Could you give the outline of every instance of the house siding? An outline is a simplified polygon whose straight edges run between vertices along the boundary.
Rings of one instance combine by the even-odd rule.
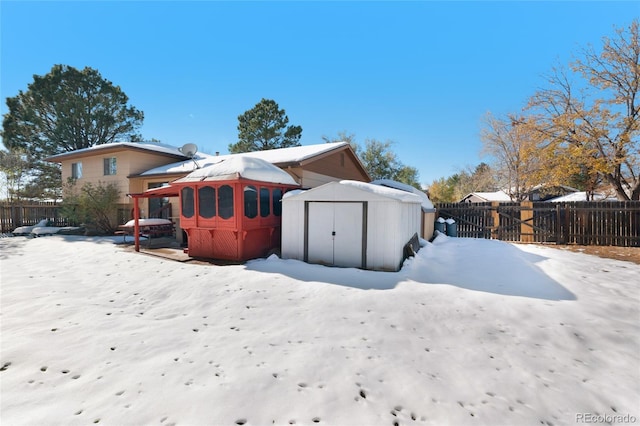
[[[302,179],[301,186],[305,188],[314,188],[330,182],[343,180],[348,178],[338,177],[332,176],[313,172],[306,170],[302,170]]]
[[[339,179],[363,181],[368,182],[368,177],[358,166],[355,159],[348,150],[341,150],[341,151],[333,153],[303,165],[305,171],[315,173],[326,176],[330,176],[339,177]],[[331,180],[337,180],[335,177]]]
[[[106,152],[101,152],[96,155],[66,159],[61,162],[62,174],[63,183],[71,177],[73,163],[82,162],[83,174],[81,178],[77,179],[77,185],[80,187],[87,183],[91,183],[95,185],[99,183],[115,183],[121,195],[117,203],[127,205],[132,204],[132,200],[127,196],[128,193],[143,192],[143,188],[136,186],[146,184],[136,179],[128,179],[129,176],[141,173],[146,170],[166,164],[168,160],[167,156],[150,153],[126,151]],[[116,175],[104,175],[104,159],[116,157]],[[162,181],[160,178],[153,181]]]

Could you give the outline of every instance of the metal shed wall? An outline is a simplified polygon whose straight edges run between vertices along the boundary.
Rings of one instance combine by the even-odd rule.
[[[305,241],[308,237],[308,230],[305,226],[325,226],[325,223],[315,224],[309,221],[309,203],[366,203],[366,236],[364,240],[365,269],[396,271],[401,265],[405,245],[415,233],[420,234],[421,222],[421,206],[418,198],[413,202],[408,202],[336,182],[332,182],[308,191],[288,196],[283,199],[282,258],[305,260]],[[334,220],[328,217],[315,217],[311,220]],[[307,240],[307,248],[319,242]],[[335,259],[334,266],[349,266],[340,264],[340,259]],[[341,220],[338,215],[335,220]]]

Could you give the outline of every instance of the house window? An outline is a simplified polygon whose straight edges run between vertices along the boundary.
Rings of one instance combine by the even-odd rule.
[[[169,219],[171,216],[171,212],[170,201],[168,197],[153,197],[148,199],[149,212],[148,217],[151,218],[158,218]],[[168,182],[152,182],[147,185],[148,189],[152,189],[157,188],[168,186]]]
[[[209,186],[205,186],[198,189],[199,209],[199,215],[204,218],[213,218],[216,214],[216,193],[215,188]]]
[[[270,192],[268,188],[261,187],[260,190],[260,216],[262,217],[266,217],[270,215]]]
[[[104,158],[104,174],[105,176],[112,175],[116,175],[116,157],[112,157],[110,158]]]
[[[281,216],[282,210],[282,197],[283,193],[281,189],[278,188],[273,190],[273,195],[272,199],[273,207],[273,214],[276,216]]]
[[[80,162],[76,163],[72,163],[71,168],[71,176],[73,179],[77,179],[82,178],[82,164],[83,163]]]
[[[255,186],[250,185],[244,187],[244,213],[246,217],[251,218],[255,218],[258,213],[258,205],[257,190]]]
[[[194,189],[190,187],[186,187],[181,190],[181,212],[184,217],[189,218],[193,217],[195,209],[194,206]]]
[[[219,188],[218,195],[218,212],[219,216],[223,219],[228,219],[234,216],[234,205],[233,188],[228,185],[224,185]]]

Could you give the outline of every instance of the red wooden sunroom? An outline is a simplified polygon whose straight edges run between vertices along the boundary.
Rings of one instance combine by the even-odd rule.
[[[286,191],[300,187],[289,174],[264,160],[253,158],[238,157],[197,170],[181,179],[171,182],[171,186],[180,193],[180,227],[186,232],[188,239],[188,256],[193,257],[237,261],[243,261],[268,255],[270,251],[281,248],[281,227],[282,197]]]

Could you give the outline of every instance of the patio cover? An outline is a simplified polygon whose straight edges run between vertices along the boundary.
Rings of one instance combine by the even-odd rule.
[[[179,189],[170,185],[166,186],[150,189],[142,193],[126,194],[130,197],[134,199],[134,235],[135,251],[140,252],[140,244],[139,237],[140,227],[139,223],[140,211],[138,200],[141,198],[172,197],[179,197]]]

